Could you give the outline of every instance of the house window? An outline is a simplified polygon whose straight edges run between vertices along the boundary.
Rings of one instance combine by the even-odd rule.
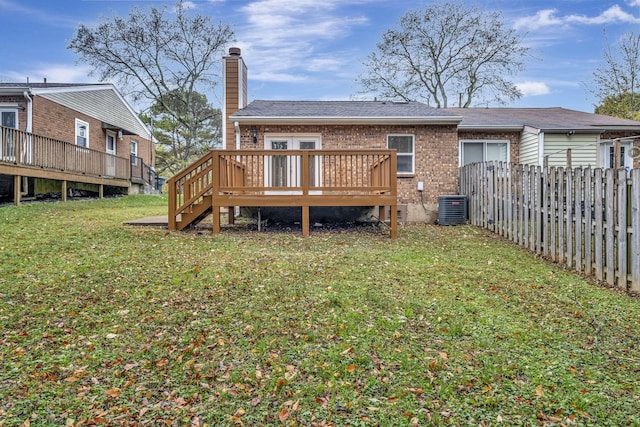
[[[75,122],[76,124],[76,145],[88,148],[89,146],[89,124],[76,118]]]
[[[387,135],[387,147],[390,149],[395,149],[397,152],[397,174],[414,174],[414,136],[404,134],[402,135]]]
[[[131,141],[130,146],[131,164],[133,165],[137,165],[138,153],[138,143],[135,141]]]
[[[463,166],[471,163],[491,161],[509,162],[509,141],[505,141],[499,140],[495,141],[491,140],[462,140],[460,143],[460,165]]]
[[[0,108],[0,118],[1,120],[0,125],[11,128],[18,128],[18,120],[17,122],[18,114],[17,109],[13,108]]]

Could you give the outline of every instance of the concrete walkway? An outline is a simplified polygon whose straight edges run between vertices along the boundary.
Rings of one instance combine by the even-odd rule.
[[[140,226],[148,226],[163,227],[168,228],[168,219],[167,214],[163,216],[157,216],[141,218],[140,219],[124,222],[125,225]]]

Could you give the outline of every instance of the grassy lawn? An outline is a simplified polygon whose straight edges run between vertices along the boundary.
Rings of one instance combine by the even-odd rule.
[[[315,232],[307,239],[295,233],[224,230],[222,234],[170,233],[160,229],[122,226],[123,221],[165,213],[167,199],[150,196],[135,196],[114,200],[28,205],[0,209],[0,425],[187,425],[350,425],[640,425],[640,300],[594,285],[484,231],[470,227],[405,226],[397,240],[388,239],[388,230],[365,229],[347,232]]]

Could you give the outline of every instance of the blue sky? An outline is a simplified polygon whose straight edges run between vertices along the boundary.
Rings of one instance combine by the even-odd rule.
[[[363,71],[362,64],[384,31],[396,25],[400,17],[408,10],[423,7],[431,2],[419,0],[192,0],[187,4],[196,11],[232,26],[236,35],[236,46],[241,47],[249,70],[249,99],[336,100],[351,99],[358,91],[356,76]],[[515,28],[524,36],[525,43],[531,48],[526,70],[513,78],[525,95],[510,107],[547,107],[558,106],[591,112],[596,101],[587,88],[595,68],[601,63],[606,43],[603,33],[605,29],[610,43],[614,43],[623,32],[640,32],[640,0],[528,0],[467,0],[466,4],[485,10],[500,10],[508,26]],[[66,48],[78,24],[94,25],[104,16],[125,16],[133,6],[147,7],[174,6],[173,2],[150,0],[0,0],[0,37],[3,41],[0,53],[0,82],[42,81],[45,77],[50,82],[94,82],[86,66],[76,64],[76,56]]]

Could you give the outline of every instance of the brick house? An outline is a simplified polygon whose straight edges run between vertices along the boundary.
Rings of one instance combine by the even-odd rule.
[[[413,222],[431,222],[437,218],[439,196],[457,194],[459,166],[469,162],[495,160],[514,163],[564,165],[567,160],[567,148],[573,153],[573,166],[609,167],[614,139],[625,137],[622,144],[623,166],[633,167],[633,160],[628,154],[632,145],[639,145],[632,137],[640,135],[640,122],[558,108],[520,109],[473,108],[467,109],[438,109],[416,102],[362,101],[273,101],[257,100],[247,103],[247,70],[239,48],[231,48],[224,60],[224,76],[223,132],[226,150],[318,149],[322,150],[397,149],[398,212],[405,220]]]
[[[11,193],[16,193],[15,184],[20,181],[21,195],[35,195],[42,192],[61,192],[61,185],[100,192],[104,186],[124,188],[128,192],[139,192],[144,185],[155,162],[155,151],[150,132],[137,115],[112,84],[65,84],[45,83],[0,83],[0,112],[3,129],[3,138],[0,143],[0,194],[10,198]],[[63,159],[61,154],[69,145],[74,146],[77,155],[93,158],[85,171],[79,166],[75,168],[69,167],[69,158]],[[15,138],[20,138],[23,145],[12,143]],[[21,156],[15,157],[15,149],[21,149]],[[67,163],[53,166],[57,161]]]

